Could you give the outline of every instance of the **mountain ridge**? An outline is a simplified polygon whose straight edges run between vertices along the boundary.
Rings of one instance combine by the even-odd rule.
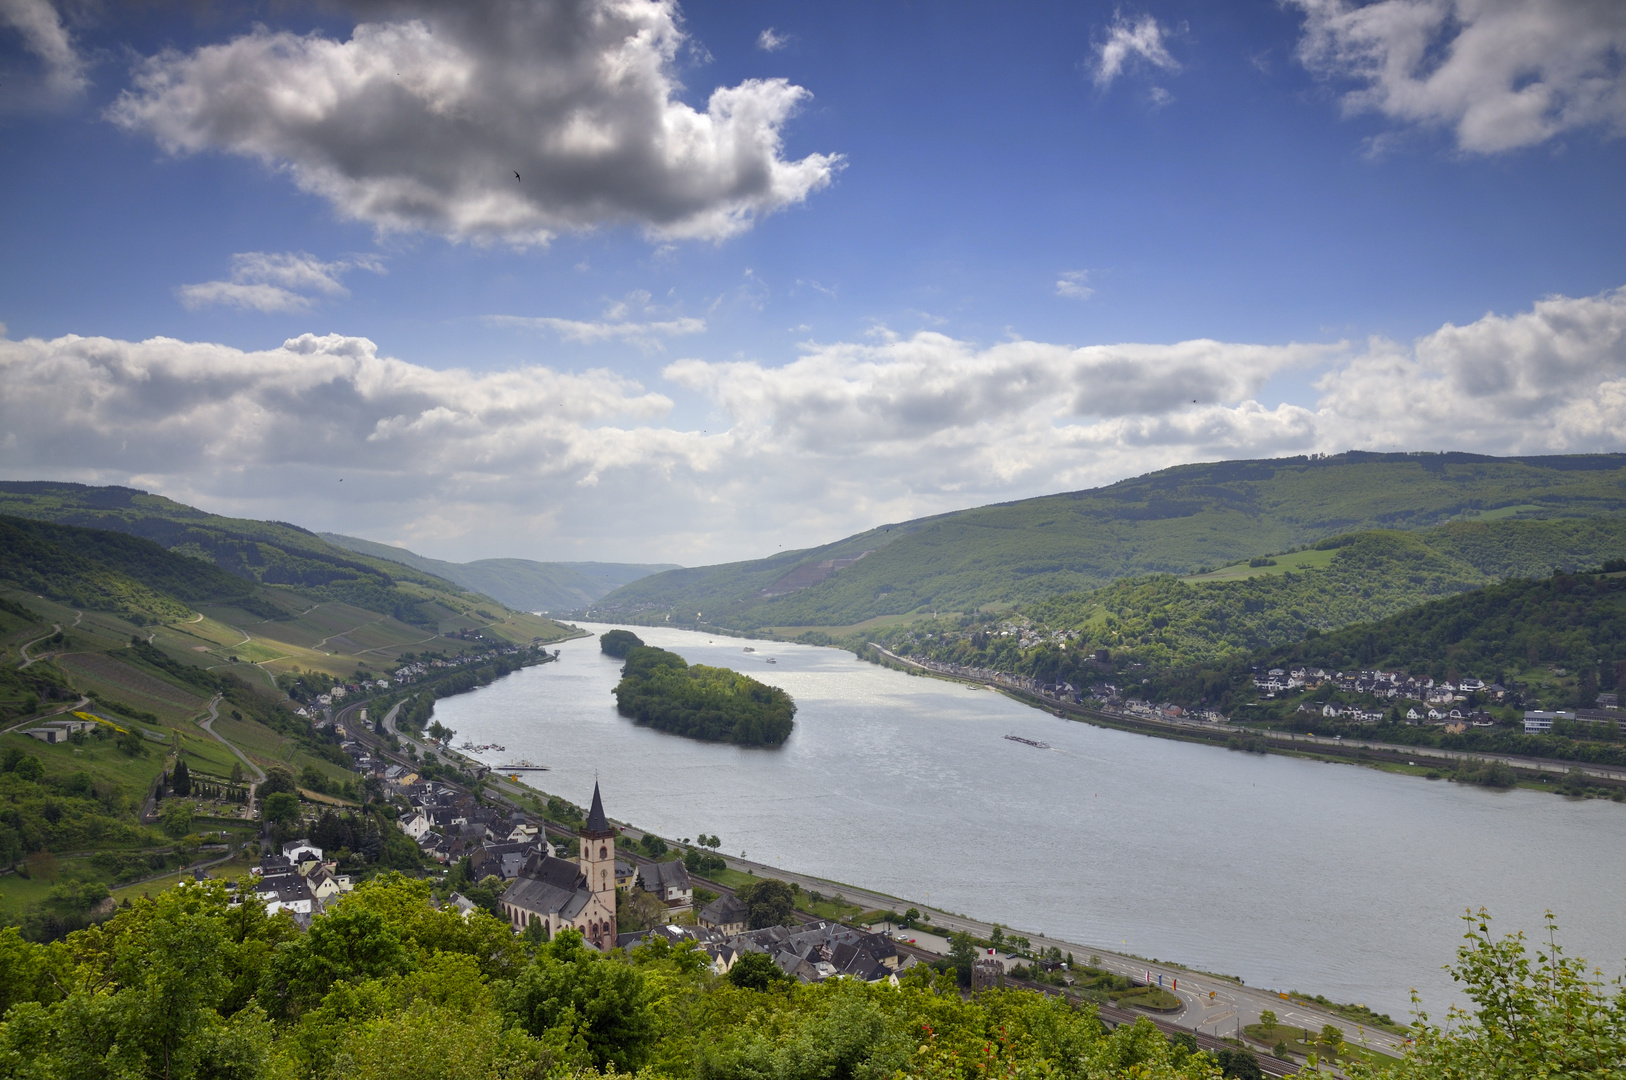
[[[1463,518],[1608,517],[1626,515],[1626,454],[1496,458],[1485,455],[1351,452],[1338,455],[1231,461],[1177,466],[1098,488],[1000,503],[881,526],[817,547],[752,560],[659,573],[622,587],[590,606],[595,616],[640,623],[702,624],[744,631],[781,627],[845,628],[870,619],[1017,604],[1099,587],[1117,579],[1151,573],[1188,574],[1254,556],[1296,548],[1339,533],[1376,529],[1419,530]],[[807,587],[778,597],[759,594],[806,564],[857,555],[868,549],[869,555]]]
[[[509,606],[528,611],[566,610],[588,605],[617,588],[651,574],[681,568],[675,563],[645,564],[594,562],[548,562],[516,558],[492,558],[459,563],[423,556],[405,548],[338,533],[326,532],[314,534],[334,545],[377,558],[398,562],[490,596]]]

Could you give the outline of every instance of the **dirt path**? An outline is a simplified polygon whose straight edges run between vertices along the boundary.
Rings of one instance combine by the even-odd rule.
[[[249,783],[248,806],[251,816],[254,812],[258,785],[266,779],[266,773],[234,744],[213,729],[212,725],[218,718],[218,707],[222,696],[217,696],[209,702],[209,718],[198,722],[200,727],[212,737],[224,745],[252,771],[256,778]]]
[[[52,632],[19,646],[19,652],[23,661],[19,666],[19,670],[25,669],[42,658],[30,658],[27,650],[32,646],[47,640],[56,634],[62,632],[62,627],[60,623],[53,623]],[[74,625],[78,625],[76,620]]]

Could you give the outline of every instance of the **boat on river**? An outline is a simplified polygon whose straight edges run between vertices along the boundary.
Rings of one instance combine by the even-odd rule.
[[[1003,737],[1007,740],[1019,743],[1039,749],[1051,749],[1049,744],[1015,735],[1008,734]]]

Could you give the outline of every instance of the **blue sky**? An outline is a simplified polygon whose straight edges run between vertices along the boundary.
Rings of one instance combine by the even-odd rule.
[[[1535,452],[1620,449],[1626,422],[1625,14],[1594,0],[1317,0],[1221,4],[667,4],[628,0],[468,3],[461,22],[430,4],[123,5],[0,0],[1,361],[10,390],[0,474],[142,485],[212,509],[364,534],[446,557],[627,558],[704,562],[826,541],[886,520],[1105,482],[1177,462],[1371,447]],[[673,124],[694,140],[687,157],[672,150]]]

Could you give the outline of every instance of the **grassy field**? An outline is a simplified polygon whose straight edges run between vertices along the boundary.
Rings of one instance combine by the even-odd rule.
[[[1187,582],[1212,582],[1244,580],[1255,577],[1279,575],[1290,571],[1299,572],[1311,568],[1324,568],[1330,565],[1336,554],[1336,550],[1306,550],[1269,557],[1270,566],[1250,566],[1248,562],[1241,562],[1217,569],[1207,574],[1191,575],[1181,579]]]
[[[1313,1052],[1323,1061],[1329,1062],[1335,1058],[1376,1066],[1380,1066],[1398,1061],[1395,1057],[1360,1045],[1360,1032],[1354,1029],[1344,1032],[1344,1041],[1335,1048],[1320,1041],[1320,1032],[1299,1027],[1253,1024],[1244,1026],[1243,1031],[1247,1037],[1257,1043],[1273,1048],[1285,1042],[1289,1051],[1302,1056]]]

